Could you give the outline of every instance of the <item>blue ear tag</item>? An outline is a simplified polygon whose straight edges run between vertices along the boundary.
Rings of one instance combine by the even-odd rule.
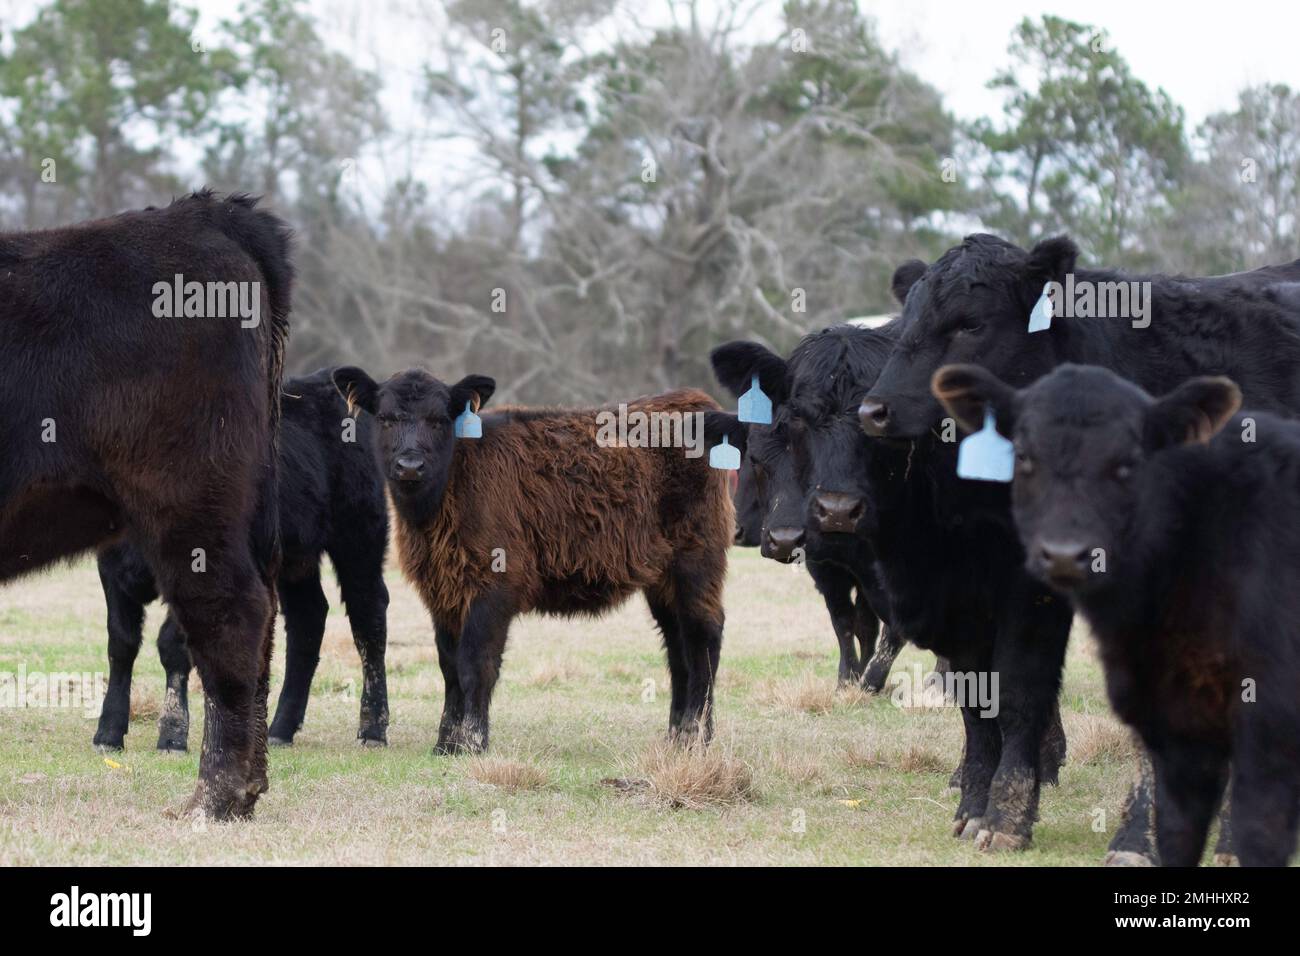
[[[966,437],[959,446],[957,469],[958,476],[964,479],[990,481],[1006,483],[1013,481],[1015,460],[1013,443],[1000,435],[996,429],[995,418],[991,407],[986,407],[983,429]]]
[[[712,468],[727,470],[739,470],[741,456],[738,448],[730,446],[728,437],[724,435],[721,444],[715,446],[710,450],[709,463]]]
[[[472,411],[470,402],[467,402],[464,412],[454,420],[454,433],[456,438],[470,438],[477,439],[482,437],[482,419]]]
[[[769,425],[772,421],[772,402],[761,389],[758,375],[753,375],[750,389],[740,396],[738,403],[738,420],[742,422]]]
[[[1028,332],[1032,333],[1049,329],[1053,315],[1051,298],[1049,296],[1050,283],[1044,285],[1042,293],[1033,308],[1029,319]]]

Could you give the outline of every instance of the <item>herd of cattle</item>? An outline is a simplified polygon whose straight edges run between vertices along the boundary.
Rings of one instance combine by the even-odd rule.
[[[998,676],[998,707],[958,698],[966,731],[954,832],[986,850],[1028,846],[1043,783],[1055,782],[1066,751],[1057,705],[1067,640],[1076,610],[1096,635],[1112,704],[1146,751],[1108,860],[1194,866],[1220,808],[1219,853],[1247,864],[1285,865],[1300,823],[1300,473],[1300,261],[1224,277],[1190,278],[1077,269],[1071,241],[1051,238],[1026,251],[989,235],[971,236],[930,265],[909,261],[893,277],[901,314],[880,328],[841,325],[808,335],[787,358],[747,340],[720,345],[710,356],[718,382],[738,397],[756,382],[773,405],[770,422],[741,421],[698,390],[629,401],[629,411],[700,416],[707,446],[725,442],[744,452],[734,509],[727,474],[677,447],[605,447],[596,440],[596,411],[512,408],[485,411],[496,382],[473,373],[450,385],[417,368],[379,382],[355,366],[282,378],[293,275],[288,228],[246,196],[202,192],[160,207],[57,230],[0,235],[0,582],[96,548],[108,609],[110,683],[94,743],[122,748],[145,604],[162,595],[170,609],[158,643],[168,677],[158,748],[187,747],[189,667],[197,667],[204,687],[204,735],[198,785],[187,809],[221,818],[247,816],[267,784],[267,743],[290,744],[303,721],[328,609],[319,574],[322,554],[334,565],[364,671],[359,740],[387,742],[385,558],[391,501],[399,563],[431,614],[445,689],[438,752],[479,752],[488,746],[490,703],[512,619],[520,613],[599,614],[641,590],[662,634],[671,677],[670,736],[707,742],[722,641],[726,551],[734,540],[779,561],[802,560],[824,598],[840,651],[840,679],[880,690],[904,641],[935,652],[945,672]],[[1045,289],[1140,281],[1150,294],[1144,319],[1075,317],[1058,297],[1042,316]],[[265,322],[156,308],[157,286],[253,288]],[[269,665],[277,603],[285,614],[288,659],[277,711],[268,729]],[[975,446],[1000,480],[965,479]]]

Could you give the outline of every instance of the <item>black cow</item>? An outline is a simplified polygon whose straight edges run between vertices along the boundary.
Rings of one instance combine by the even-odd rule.
[[[383,480],[375,454],[374,431],[369,414],[352,417],[332,381],[330,368],[287,381],[282,399],[281,476],[279,509],[284,556],[277,587],[286,624],[287,659],[285,680],[268,742],[289,746],[303,722],[329,605],[320,584],[321,556],[328,554],[334,567],[364,671],[358,738],[365,745],[385,745],[388,714],[385,670],[387,591],[382,575],[389,526]],[[159,596],[155,576],[138,548],[127,540],[101,549],[98,562],[107,606],[110,672],[108,688],[94,742],[101,749],[122,750],[128,726],[132,669],[141,644],[144,607]],[[189,719],[186,691],[191,664],[184,634],[169,613],[159,633],[158,648],[166,674],[166,693],[159,724],[158,750],[186,751]]]
[[[1295,848],[1300,812],[1300,514],[1300,425],[1261,411],[1235,417],[1242,393],[1224,377],[1193,378],[1159,400],[1107,370],[1066,364],[1019,393],[978,366],[947,366],[935,374],[934,392],[959,421],[976,428],[989,405],[995,410],[998,430],[1015,441],[1014,513],[1031,572],[1074,600],[1097,636],[1112,706],[1142,736],[1154,763],[1158,854],[1164,865],[1194,866],[1201,858],[1208,828],[1233,764],[1232,833],[1242,864],[1284,866]]]
[[[1253,407],[1292,411],[1300,409],[1300,317],[1297,313],[1300,261],[1222,277],[1196,278],[1128,274],[1118,270],[1076,268],[1078,249],[1066,236],[1044,240],[1028,252],[991,235],[972,235],[929,267],[915,261],[901,268],[894,284],[904,297],[903,326],[897,348],[862,404],[863,422],[871,435],[911,439],[938,428],[945,413],[930,391],[930,378],[942,364],[972,363],[988,369],[1008,383],[1023,387],[1066,361],[1110,368],[1161,395],[1196,373],[1231,373]],[[1067,303],[1057,303],[1049,330],[1028,333],[1030,313],[1049,281],[1065,288],[1102,290],[1112,283],[1139,283],[1147,313],[1078,318],[1064,313]]]
[[[198,785],[189,806],[220,818],[249,815],[266,786],[266,707],[279,555],[277,507],[279,400],[293,276],[286,225],[242,195],[221,199],[204,190],[169,205],[60,229],[0,235],[0,560],[0,582],[31,572],[129,534],[158,573],[160,588],[186,631],[204,685],[206,718]]]
[[[802,525],[821,538],[867,545],[876,557],[875,569],[888,597],[889,622],[902,636],[948,660],[953,671],[964,676],[999,672],[998,715],[971,693],[960,700],[968,736],[961,770],[963,794],[955,829],[987,845],[1016,846],[1027,844],[1036,806],[1041,754],[1043,776],[1054,776],[1063,758],[1063,735],[1046,736],[1052,726],[1060,662],[1042,669],[1035,654],[1015,654],[1010,641],[1004,641],[1000,657],[993,653],[1005,594],[1022,599],[1025,617],[1017,636],[1026,641],[1053,621],[1060,633],[1058,652],[1062,657],[1071,614],[1067,603],[1021,575],[1020,592],[1010,591],[997,570],[1008,563],[1001,552],[1006,538],[1016,547],[1008,513],[1002,524],[989,526],[979,515],[995,511],[1001,489],[959,487],[949,462],[942,461],[943,446],[879,443],[865,439],[857,422],[858,403],[883,366],[894,328],[873,332],[845,332],[847,343],[873,338],[876,347],[861,351],[841,345],[827,350],[787,387],[793,448],[806,470]],[[999,782],[1016,818],[985,820],[983,814],[1002,747],[1001,725],[1012,738],[1010,769]],[[757,369],[777,388],[782,380],[769,352]],[[993,691],[986,676],[985,694]]]
[[[750,425],[745,463],[751,470],[761,523],[757,536],[762,555],[781,562],[803,561],[825,602],[840,647],[839,678],[842,683],[859,683],[875,693],[882,689],[903,642],[901,636],[888,625],[888,601],[874,574],[874,555],[866,541],[850,536],[826,536],[806,523],[806,502],[815,478],[815,454],[808,441],[837,433],[843,423],[856,430],[851,418],[861,392],[853,393],[848,369],[873,378],[890,349],[890,332],[844,325],[808,335],[793,352],[788,362],[755,342],[732,342],[714,349],[711,357],[717,379],[737,397],[749,388],[754,374],[775,406],[772,426]],[[837,394],[826,393],[828,383],[842,386]],[[858,432],[853,439],[857,445],[866,445]],[[837,400],[844,408],[831,408]]]
[[[930,393],[930,378],[942,363],[965,362],[988,368],[1010,383],[1024,386],[1067,360],[1113,367],[1154,393],[1167,392],[1192,374],[1228,373],[1240,384],[1253,406],[1282,411],[1300,408],[1300,322],[1294,310],[1295,286],[1284,281],[1300,277],[1300,262],[1229,276],[1197,279],[1128,275],[1114,270],[1076,270],[1077,249],[1067,237],[1045,240],[1028,252],[993,236],[975,235],[928,267],[916,261],[899,269],[894,291],[904,303],[903,326],[897,347],[863,401],[860,414],[863,429],[872,437],[913,442],[920,462],[945,489],[933,499],[955,534],[936,536],[935,547],[947,552],[961,549],[975,527],[988,529],[976,544],[985,550],[969,573],[987,577],[1001,659],[1032,660],[1034,666],[1017,665],[1016,686],[1045,673],[1055,696],[1070,620],[1050,591],[1026,574],[1005,488],[955,478],[956,448],[939,402]],[[1145,283],[1147,314],[1078,319],[1058,313],[1046,331],[1028,333],[1029,315],[1047,283],[1080,287],[1130,281]],[[1009,824],[1012,837],[1029,836],[1029,823],[1018,792],[1026,787],[1024,768],[1035,748],[1022,739],[1009,751],[1004,737],[1001,748],[989,751],[997,767],[989,806],[990,834]],[[1124,827],[1111,851],[1153,856],[1146,826]],[[930,594],[919,588],[904,605],[932,618]],[[1019,735],[1036,733],[1042,715],[1011,719]],[[958,811],[978,813],[985,800],[978,788]],[[1032,712],[1046,706],[1046,688],[1028,689]],[[1140,785],[1133,805],[1140,814],[1150,813]],[[908,611],[898,609],[894,610],[909,637]],[[1012,710],[1024,708],[1016,691]]]

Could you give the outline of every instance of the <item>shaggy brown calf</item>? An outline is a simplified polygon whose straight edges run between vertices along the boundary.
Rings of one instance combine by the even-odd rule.
[[[0,235],[0,496],[0,582],[129,535],[158,579],[159,588],[184,629],[205,689],[205,723],[200,779],[192,804],[218,817],[248,814],[266,785],[266,705],[279,552],[277,509],[279,397],[292,282],[288,229],[242,195],[220,199],[205,190],[169,205],[66,228]]]
[[[680,433],[698,447],[602,447],[599,410],[507,409],[482,416],[482,438],[456,438],[452,421],[469,405],[475,410],[488,401],[496,385],[490,377],[470,376],[449,387],[421,369],[399,373],[380,386],[359,368],[336,370],[333,380],[349,401],[375,415],[380,425],[379,453],[397,514],[396,540],[402,566],[432,615],[446,693],[437,746],[438,752],[481,751],[488,745],[488,712],[512,618],[526,612],[599,615],[641,590],[662,633],[671,675],[670,735],[711,734],[712,700],[723,630],[722,590],[735,519],[725,472],[711,469],[700,453],[723,433],[743,444],[743,430],[702,391],[684,390],[628,403],[627,412],[677,414],[700,428]]]

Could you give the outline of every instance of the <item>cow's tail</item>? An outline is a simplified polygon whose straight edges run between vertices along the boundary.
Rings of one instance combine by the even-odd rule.
[[[263,277],[271,312],[270,323],[263,323],[266,330],[267,393],[272,454],[259,493],[253,532],[252,549],[259,566],[263,569],[273,593],[281,559],[278,510],[279,492],[279,452],[281,395],[294,277],[292,254],[292,231],[284,221],[268,211],[256,209],[258,198],[243,194],[232,194],[218,203],[217,225],[255,261]]]

